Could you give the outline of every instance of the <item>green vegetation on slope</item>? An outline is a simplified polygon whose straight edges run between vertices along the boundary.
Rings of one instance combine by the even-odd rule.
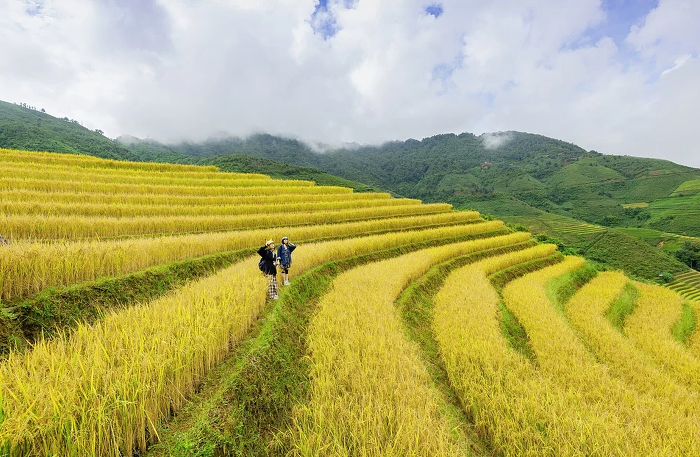
[[[660,250],[645,243],[631,236],[616,230],[610,230],[605,232],[584,252],[584,256],[588,259],[595,261],[612,269],[621,269],[630,276],[647,279],[656,279],[660,274],[667,273],[675,274],[688,270],[687,266],[665,254]]]
[[[700,193],[700,179],[695,180],[687,181],[679,186],[674,192],[674,194],[695,194]]]
[[[316,185],[350,187],[356,192],[375,192],[379,190],[365,184],[334,176],[311,167],[304,167],[286,163],[242,155],[225,155],[199,160],[198,165],[213,165],[218,167],[221,171],[230,172],[257,173],[268,175],[276,179],[285,179],[314,181]]]
[[[547,182],[556,188],[578,186],[593,183],[599,183],[609,181],[620,181],[626,178],[616,171],[606,167],[593,158],[585,158],[564,167],[556,172]]]
[[[601,268],[619,269],[631,276],[651,280],[657,279],[659,274],[668,273],[674,274],[689,270],[687,266],[676,259],[671,252],[667,252],[649,243],[658,239],[652,236],[660,232],[634,229],[632,234],[626,233],[631,230],[611,229],[584,223],[570,218],[540,212],[535,216],[508,216],[501,219],[517,226],[522,225],[534,234],[546,234],[553,237],[567,249],[599,264]],[[668,236],[673,244],[674,236]]]
[[[136,160],[135,156],[128,150],[97,132],[90,130],[71,120],[56,118],[40,111],[0,101],[0,148],[82,154],[109,159],[126,160]]]

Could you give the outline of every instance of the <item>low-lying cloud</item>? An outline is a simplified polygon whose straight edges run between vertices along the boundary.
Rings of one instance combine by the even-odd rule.
[[[513,134],[510,132],[498,132],[494,133],[483,133],[480,137],[485,148],[491,150],[499,148],[509,142],[513,139]]]

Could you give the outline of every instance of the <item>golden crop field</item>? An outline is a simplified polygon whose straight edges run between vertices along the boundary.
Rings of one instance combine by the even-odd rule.
[[[585,260],[557,253],[557,245],[540,243],[496,220],[484,220],[476,211],[456,211],[449,205],[317,185],[309,181],[282,181],[262,175],[222,172],[214,167],[123,162],[77,155],[0,150],[0,233],[10,244],[0,244],[0,453],[9,457],[41,456],[96,457],[240,455],[343,456],[700,456],[700,334],[695,321],[699,304],[687,302],[672,290],[631,280],[619,272],[603,271],[582,284],[574,281]],[[279,300],[268,296],[268,278],[258,270],[256,250],[269,238],[278,243],[283,235],[296,245],[288,285],[279,284]],[[621,326],[610,321],[610,312],[624,298],[630,302]]]

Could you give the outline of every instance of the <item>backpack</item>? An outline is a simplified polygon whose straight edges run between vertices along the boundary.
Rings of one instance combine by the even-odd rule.
[[[260,260],[258,265],[259,269],[261,272],[265,272],[265,260],[264,258]]]

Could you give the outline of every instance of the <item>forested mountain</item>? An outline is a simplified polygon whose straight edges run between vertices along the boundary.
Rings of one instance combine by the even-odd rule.
[[[18,105],[0,101],[0,148],[9,148],[27,150],[86,154],[102,158],[124,160],[136,160],[131,152],[103,135],[100,131],[92,131],[82,126],[76,120],[65,118],[57,118],[45,113],[42,109],[38,109],[24,104]]]
[[[189,161],[231,154],[244,155],[317,168],[333,175],[360,182],[401,195],[431,202],[446,201],[460,208],[472,208],[497,215],[536,215],[536,209],[608,226],[630,226],[700,235],[700,226],[694,218],[684,220],[684,210],[670,214],[654,203],[666,199],[672,198],[664,208],[682,203],[675,190],[685,182],[700,179],[700,171],[664,160],[604,155],[594,151],[587,151],[573,144],[539,135],[516,132],[505,132],[478,136],[469,133],[439,135],[424,139],[390,142],[384,145],[316,152],[301,141],[262,134],[243,139],[235,138],[212,140],[201,143],[184,143],[166,146],[156,145],[149,149],[131,149],[143,159],[157,160],[158,154],[175,155]],[[687,195],[693,192],[692,187],[682,196],[687,200],[682,204],[691,209],[697,202]]]

